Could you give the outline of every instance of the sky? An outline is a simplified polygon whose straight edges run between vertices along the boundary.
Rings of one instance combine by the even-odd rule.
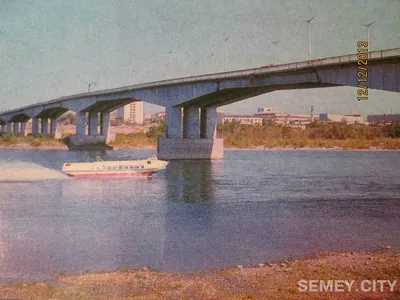
[[[400,48],[400,0],[185,0],[29,0],[0,0],[0,111],[6,110],[86,91],[90,82],[92,90],[128,86],[130,82],[142,83],[168,79],[170,73],[172,78],[212,73],[211,56],[214,52],[214,72],[224,72],[225,38],[230,37],[226,43],[228,56],[228,70],[245,69],[273,64],[275,50],[273,42],[278,40],[278,64],[308,60],[308,33],[306,20],[316,15],[311,24],[312,58],[329,57],[355,53],[357,49],[356,42],[368,38],[365,24],[375,21],[371,28],[370,50]],[[330,87],[332,88],[283,91],[277,91],[222,107],[223,111],[233,114],[253,114],[260,107],[269,107],[290,113],[308,113],[313,104],[317,113],[363,114],[400,113],[400,93],[370,90],[368,101],[357,101],[356,88],[346,87]],[[145,112],[154,113],[164,108],[145,103]]]

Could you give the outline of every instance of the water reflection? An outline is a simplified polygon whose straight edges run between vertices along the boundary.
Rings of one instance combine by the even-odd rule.
[[[215,200],[215,191],[213,185],[214,175],[216,164],[211,161],[203,161],[199,160],[197,161],[171,161],[167,168],[168,173],[167,178],[167,198],[169,201],[189,203],[200,203]]]

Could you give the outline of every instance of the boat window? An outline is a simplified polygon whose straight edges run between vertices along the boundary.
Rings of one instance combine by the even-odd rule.
[[[112,168],[109,166],[108,169],[109,170]]]
[[[130,169],[133,169],[133,166],[130,166]]]
[[[122,168],[123,170],[123,166],[119,166],[120,171]]]
[[[147,164],[151,164],[151,161],[147,161]]]
[[[135,166],[135,169],[139,168],[137,167],[139,166]]]
[[[143,164],[142,166],[141,164],[141,168],[144,168]]]

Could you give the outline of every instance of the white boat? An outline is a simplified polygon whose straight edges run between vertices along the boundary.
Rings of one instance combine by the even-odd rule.
[[[68,176],[82,178],[104,178],[111,177],[115,178],[144,176],[149,177],[156,172],[160,170],[165,169],[169,162],[160,160],[154,157],[142,160],[126,161],[104,161],[98,158],[98,161],[92,162],[68,162],[63,164],[62,171],[68,175]]]

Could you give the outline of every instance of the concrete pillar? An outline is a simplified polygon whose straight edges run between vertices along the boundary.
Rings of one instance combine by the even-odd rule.
[[[202,108],[201,111],[201,125],[200,123],[201,135],[200,133],[201,138],[205,138],[209,139],[217,137],[216,136],[217,115],[217,109],[214,107],[208,107],[206,108]]]
[[[89,135],[96,136],[94,135],[98,135],[98,113],[96,112],[90,112],[89,115]]]
[[[41,132],[43,136],[50,134],[49,133],[49,119],[47,118],[41,118]]]
[[[182,117],[181,108],[179,107],[166,107],[166,121],[167,133],[166,131],[167,138],[182,138]]]
[[[58,137],[57,127],[58,123],[57,122],[57,118],[52,118],[50,121],[50,135],[54,137]]]
[[[12,122],[7,122],[6,127],[6,133],[7,133],[11,134],[12,132]]]
[[[38,136],[39,134],[39,119],[34,117],[33,119],[32,117],[32,135],[34,136]]]
[[[100,135],[104,135],[106,136],[109,134],[110,130],[110,113],[108,112],[102,112],[100,115]]]
[[[27,134],[27,122],[21,122],[20,131],[21,136],[26,136]]]
[[[200,138],[200,125],[199,112],[199,108],[197,107],[185,107],[184,109],[183,130],[183,137],[186,138]]]
[[[79,136],[85,136],[86,134],[86,113],[84,112],[80,112],[76,113],[76,134]]]
[[[13,132],[15,136],[19,135],[19,130],[20,132],[19,127],[19,122],[14,122],[13,125]]]

